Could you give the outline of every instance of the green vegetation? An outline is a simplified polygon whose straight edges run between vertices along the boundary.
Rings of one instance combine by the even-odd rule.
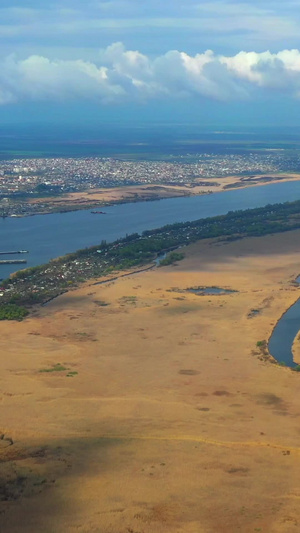
[[[60,363],[58,363],[49,368],[39,370],[40,373],[44,373],[59,372],[65,371],[69,370]]]
[[[266,361],[275,362],[270,356],[268,349],[268,344],[266,340],[261,340],[256,343],[256,345],[259,349],[259,359],[263,361]]]
[[[39,370],[40,373],[48,373],[59,372],[63,372],[67,371],[66,377],[73,377],[79,374],[78,373],[77,371],[71,371],[60,363],[56,363],[55,365],[52,365],[52,367]]]
[[[296,366],[292,368],[293,371],[300,372],[300,365],[296,365]]]
[[[266,340],[261,340],[263,341],[257,341],[256,346],[262,348],[266,347],[267,343]]]
[[[159,266],[167,266],[176,263],[176,262],[181,260],[184,258],[184,254],[182,253],[175,252],[171,252],[162,260],[160,262]]]
[[[23,307],[16,305],[13,303],[9,303],[0,305],[0,320],[18,320],[20,321],[28,315],[28,310]]]

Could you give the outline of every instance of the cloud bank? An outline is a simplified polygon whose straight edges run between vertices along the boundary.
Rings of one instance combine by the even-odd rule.
[[[273,54],[268,51],[261,53],[242,51],[233,56],[216,55],[211,50],[192,56],[176,50],[170,51],[163,55],[151,58],[137,51],[126,50],[122,43],[115,43],[99,53],[99,63],[80,60],[52,60],[36,54],[21,60],[12,55],[0,60],[0,105],[23,101],[56,100],[91,100],[104,104],[116,104],[128,101],[145,102],[152,99],[198,97],[227,101],[253,99],[262,91],[278,91],[289,97],[300,97],[300,51],[296,49],[283,51]]]

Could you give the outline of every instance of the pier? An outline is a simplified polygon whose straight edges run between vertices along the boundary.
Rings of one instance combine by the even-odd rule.
[[[27,262],[26,260],[22,260],[13,259],[9,260],[0,260],[0,265],[6,264],[4,265],[11,264],[26,264]]]
[[[21,250],[17,251],[0,251],[0,255],[8,255],[19,254],[28,253],[28,251],[26,250]]]

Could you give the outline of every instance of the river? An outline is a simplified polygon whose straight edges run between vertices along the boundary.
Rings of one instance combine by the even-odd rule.
[[[98,244],[104,239],[110,242],[125,235],[163,226],[169,224],[224,214],[233,210],[261,207],[267,204],[296,200],[300,199],[300,182],[288,182],[228,191],[208,195],[168,199],[164,200],[116,205],[104,208],[105,215],[91,214],[90,210],[76,211],[67,213],[35,216],[22,218],[12,218],[0,219],[0,251],[25,249],[29,251],[27,255],[9,256],[1,256],[1,259],[21,258],[27,260],[27,265],[22,265],[23,268],[44,263],[53,258],[78,249]],[[0,278],[5,278],[11,273],[19,269],[20,265],[0,265]]]
[[[269,340],[269,350],[272,356],[279,362],[289,367],[294,368],[298,366],[298,363],[294,363],[292,349],[294,340],[299,331],[300,321],[300,300],[298,299],[282,316],[276,325]],[[300,277],[298,277],[296,281],[300,284]]]

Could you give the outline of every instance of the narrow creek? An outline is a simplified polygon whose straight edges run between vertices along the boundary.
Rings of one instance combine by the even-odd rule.
[[[300,329],[300,297],[282,316],[275,327],[270,338],[268,346],[270,354],[280,363],[283,363],[290,368],[294,368],[299,365],[293,361],[293,357],[292,348],[294,340]],[[300,275],[295,281],[300,285]]]

